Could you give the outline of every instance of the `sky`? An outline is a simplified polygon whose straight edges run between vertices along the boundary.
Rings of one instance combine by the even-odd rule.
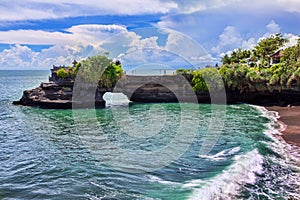
[[[289,45],[295,44],[300,33],[300,0],[294,0],[171,0],[54,0],[18,0],[12,1],[0,0],[0,69],[49,69],[54,65],[70,65],[74,59],[80,60],[92,55],[108,52],[111,58],[120,60],[125,68],[131,68],[135,65],[146,66],[156,64],[172,66],[186,66],[203,67],[208,63],[219,63],[221,57],[237,48],[250,49],[261,39],[268,37],[272,34],[281,33],[290,40]]]

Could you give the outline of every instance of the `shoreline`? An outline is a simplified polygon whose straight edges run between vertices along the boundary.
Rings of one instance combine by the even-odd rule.
[[[295,145],[299,147],[300,147],[300,106],[290,106],[286,107],[276,106],[265,107],[269,111],[273,111],[278,112],[279,117],[278,122],[279,123],[286,125],[285,129],[279,131],[282,133],[281,137],[289,144]]]

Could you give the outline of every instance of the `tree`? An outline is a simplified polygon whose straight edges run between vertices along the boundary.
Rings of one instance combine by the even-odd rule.
[[[294,68],[295,70],[297,67],[297,63],[300,63],[300,39],[299,37],[297,44],[291,47],[286,48],[283,52],[283,57],[282,55],[281,62],[282,62],[289,66]]]
[[[220,74],[216,68],[205,68],[201,69],[194,71],[192,80],[193,88],[196,91],[218,91],[224,88],[224,84],[220,76]]]
[[[230,56],[227,54],[223,57],[222,58],[222,63],[225,64],[239,63],[243,62],[246,63],[246,59],[250,58],[251,54],[251,51],[249,50],[243,50],[240,48],[238,49],[233,51]]]
[[[98,55],[90,57],[85,60],[84,60],[77,64],[75,70],[78,71],[79,78],[86,83],[97,84],[101,87],[109,88],[113,87],[123,74],[123,69],[122,69],[120,61],[113,62],[113,60],[109,58],[108,57],[108,53],[105,53],[105,55]]]
[[[192,83],[193,85],[193,89],[196,91],[208,91],[208,87],[203,77],[203,69],[201,69],[196,71],[195,71],[193,75]],[[207,67],[206,69],[208,69]]]
[[[99,86],[101,87],[110,88],[114,86],[121,77],[123,74],[123,68],[122,70],[120,62],[116,62],[116,63],[111,62],[107,68],[106,68],[99,81]]]
[[[280,49],[289,40],[283,38],[281,34],[277,34],[264,39],[260,40],[256,46],[251,51],[239,49],[235,50],[229,55],[225,55],[222,59],[223,64],[219,71],[227,88],[232,91],[247,92],[252,92],[259,91],[259,92],[279,90],[280,91],[288,88],[300,90],[300,37],[298,40],[296,45],[287,48],[283,50],[283,55],[281,58],[280,63],[274,64],[270,66],[269,60],[271,55]]]
[[[272,35],[268,38],[262,39],[254,48],[253,53],[261,62],[261,66],[265,66],[269,67],[269,56],[274,53],[288,41],[287,39],[283,38],[283,36],[279,33],[280,34]]]
[[[229,57],[226,53],[224,57],[223,56],[221,60],[224,65],[229,64],[230,65],[231,64],[231,60],[230,55]]]
[[[300,90],[300,66],[298,66],[297,70],[295,70],[289,78],[287,84],[287,86],[291,88],[291,87],[296,86],[298,90],[299,88]],[[296,85],[293,85],[294,84]]]
[[[248,82],[249,90],[253,92],[257,91],[260,92],[267,91],[268,89],[266,82],[267,84],[267,77],[268,77],[264,70],[260,70],[257,68],[252,68],[254,67],[250,68],[249,68],[247,73],[246,76],[248,78]]]

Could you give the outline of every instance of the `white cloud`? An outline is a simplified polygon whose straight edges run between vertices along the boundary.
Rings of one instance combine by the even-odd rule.
[[[266,30],[267,32],[257,39],[253,37],[247,38],[243,37],[235,27],[231,26],[227,26],[219,37],[219,41],[217,45],[216,46],[212,48],[212,52],[216,53],[220,55],[220,57],[224,56],[225,54],[229,54],[234,50],[238,48],[245,49],[251,49],[261,40],[269,37],[274,34],[280,33],[280,27],[273,19],[271,22],[266,25]],[[296,44],[298,36],[296,36],[292,34],[284,34],[283,37],[289,39],[290,41],[285,45],[288,46],[292,46]]]
[[[4,51],[0,53],[0,62],[2,66],[16,68],[14,67],[18,67],[21,65],[25,67],[29,67],[32,61],[33,60],[34,60],[37,55],[38,54],[34,52],[29,48],[25,46],[18,45],[14,45],[16,46],[13,46],[9,49],[5,49]]]
[[[144,38],[133,32],[124,32],[113,37],[103,43],[101,47],[110,52],[113,57],[118,57],[121,61],[124,67],[128,69],[134,67],[147,65],[148,66],[155,66],[155,64],[172,65],[177,61],[173,54],[168,50],[166,46],[159,46],[158,43],[159,34],[156,29],[152,29],[146,28],[145,30],[149,34],[153,33],[155,35]]]
[[[133,32],[122,32],[122,33],[112,37],[101,45],[101,47],[109,51],[113,57],[119,56],[123,64],[128,66],[137,65],[142,65],[152,63],[158,63],[172,67],[180,65],[181,66],[193,64],[193,65],[198,66],[203,62],[205,57],[205,62],[209,61],[210,57],[207,56],[207,52],[195,41],[185,35],[178,32],[167,29],[161,29],[158,31],[154,28],[146,28],[145,31],[148,35],[155,34],[152,36],[148,36],[146,39],[137,34]],[[165,41],[164,46],[159,46],[158,40],[162,35],[167,36]]]
[[[69,65],[74,59],[79,60],[84,58],[96,51],[99,53],[105,51],[98,46],[108,38],[116,34],[123,32],[129,34],[125,27],[117,25],[103,25],[87,24],[83,25],[74,26],[66,30],[68,33],[56,32],[50,32],[39,30],[23,30],[1,31],[0,34],[0,43],[11,44],[13,45],[11,47],[0,52],[0,66],[7,68],[14,68],[18,67],[29,68],[48,68],[53,65]],[[54,45],[47,49],[44,49],[40,52],[36,52],[29,48],[27,45]]]
[[[275,20],[272,20],[266,27],[268,30],[270,34],[275,34],[280,33],[280,28],[278,24],[273,21]]]
[[[40,45],[47,44],[51,45],[56,44],[62,44],[75,42],[77,40],[70,34],[69,34],[58,32],[50,32],[39,30],[12,30],[8,31],[1,31],[0,34],[0,43],[7,44],[31,44],[35,45],[42,44]]]
[[[178,0],[111,0],[75,0],[24,0],[22,1],[7,1],[1,2],[0,9],[0,21],[9,21],[32,20],[51,19],[71,17],[84,16],[107,15],[131,15],[154,14],[177,14],[179,13],[188,14],[215,9],[220,9],[232,11],[237,9],[241,10],[266,11],[265,7],[272,5],[272,9],[267,11],[276,10],[285,10],[291,12],[300,12],[300,4],[298,0],[267,0],[263,1],[259,0],[246,1],[238,0],[190,0],[186,1]]]
[[[65,65],[67,66],[71,64],[74,59],[79,60],[84,59],[93,48],[94,47],[88,46],[84,46],[80,45],[74,46],[61,46],[57,45],[49,48],[50,49],[45,49],[40,52],[36,52],[31,49],[27,46],[17,44],[12,46],[8,49],[3,50],[0,54],[0,64],[1,68],[10,69],[42,69],[49,68],[53,65]]]
[[[179,1],[177,2],[178,6],[178,9],[180,13],[189,14],[200,11],[206,10],[207,8],[206,2],[204,1],[194,0],[190,0],[188,1]]]
[[[158,37],[155,36],[144,38],[133,32],[128,31],[125,27],[116,25],[81,25],[77,26],[74,26],[66,30],[67,33],[27,30],[20,30],[4,32],[0,32],[1,43],[16,44],[0,53],[0,65],[7,68],[14,67],[19,67],[32,68],[32,66],[39,68],[48,68],[54,64],[57,65],[69,65],[74,59],[79,60],[92,55],[102,53],[105,51],[109,51],[111,57],[116,57],[121,54],[127,53],[131,51],[137,51],[133,54],[135,57],[135,61],[139,60],[148,62],[150,58],[148,54],[139,53],[139,49],[149,49],[153,52],[157,53],[156,49],[161,49],[157,43]],[[53,46],[40,52],[35,52],[23,44],[37,45],[44,44],[51,44]],[[152,58],[154,61],[157,54],[153,54]]]
[[[132,37],[132,39],[131,43],[127,46],[132,47],[127,51],[130,51],[138,49],[158,49],[160,48],[157,43],[158,38],[157,36],[141,39],[141,37],[137,35],[134,35],[137,37]]]
[[[59,17],[49,9],[45,8],[46,9],[41,9],[41,7],[35,6],[31,6],[31,2],[29,1],[20,1],[8,2],[10,1],[3,2],[2,0],[0,7],[0,21],[6,21],[27,20],[48,19],[55,18]],[[62,17],[66,17],[66,14],[65,16],[63,12],[61,16]]]
[[[118,57],[122,62],[124,67],[130,67],[138,65],[142,65],[152,63],[159,62],[160,58],[160,52],[162,49],[162,47],[158,46],[157,39],[159,38],[156,36],[145,38],[143,38],[135,33],[131,32],[126,33],[118,35],[116,38],[112,37],[110,41],[106,41],[111,45],[107,46],[105,42],[104,44],[100,46],[109,51],[113,57]]]
[[[98,54],[105,51],[110,52],[110,57],[117,57],[124,54],[123,58],[129,65],[138,64],[160,63],[172,66],[172,65],[186,63],[186,60],[191,63],[198,66],[202,62],[208,62],[211,58],[201,46],[191,39],[184,35],[174,31],[164,30],[160,31],[147,29],[147,33],[152,31],[154,35],[145,38],[132,31],[128,31],[125,27],[114,25],[81,25],[79,26],[74,26],[66,30],[67,33],[26,30],[21,30],[4,32],[0,32],[1,42],[6,43],[16,44],[0,53],[0,66],[8,67],[19,67],[32,68],[33,66],[39,68],[48,68],[53,65],[69,65],[74,59],[79,60],[91,55]],[[39,52],[34,51],[23,44],[51,44],[52,46]],[[168,36],[164,46],[158,46],[158,40],[160,34]],[[21,33],[23,37],[18,37]]]
[[[220,0],[191,0],[187,1],[175,0],[132,0],[128,1],[120,0],[88,0],[90,1],[82,0],[22,0],[24,1],[2,2],[0,6],[0,21],[36,20],[83,16],[104,15],[130,15],[153,14],[157,14],[180,13],[189,14],[209,9],[221,8],[226,6],[230,6],[244,1],[238,0],[226,0],[228,1]]]
[[[81,25],[73,26],[65,31],[69,33],[55,32],[51,32],[40,30],[20,30],[0,31],[0,43],[7,44],[20,44],[41,45],[53,45],[72,44],[76,44],[80,43],[87,44],[99,45],[100,42],[116,34],[127,31],[125,27],[118,25],[105,25],[89,24]]]
[[[70,27],[64,33],[58,32],[53,32],[28,30],[0,31],[0,43],[16,44],[5,50],[0,53],[0,66],[7,68],[19,67],[32,68],[33,66],[39,68],[50,68],[53,64],[58,65],[62,64],[69,65],[74,59],[79,60],[100,52],[109,51],[112,58],[123,54],[124,60],[130,64],[139,64],[159,63],[168,65],[181,64],[187,61],[197,67],[209,62],[216,63],[216,59],[212,56],[221,55],[237,48],[250,49],[256,44],[258,40],[250,35],[246,39],[235,26],[227,26],[219,36],[218,44],[213,47],[209,53],[195,41],[183,34],[175,31],[164,29],[160,31],[153,29],[153,35],[151,35],[151,29],[147,29],[147,37],[143,37],[132,31],[128,31],[125,27],[117,25],[102,25],[88,24]],[[39,52],[34,51],[23,44],[51,44],[52,46]],[[280,29],[280,27],[272,20],[266,27],[267,35]],[[298,37],[292,34],[284,34],[284,37],[292,39],[289,45],[295,44]],[[167,36],[165,43],[158,42],[160,34]]]
[[[244,3],[244,1],[240,0],[200,0],[202,1],[196,0],[187,0],[189,1],[174,0],[178,6],[178,8],[176,11],[179,13],[186,14],[190,14],[207,10],[217,9],[221,8],[234,6],[237,5],[243,5]]]
[[[251,11],[260,12],[265,12],[263,13],[270,12],[280,10],[285,10],[291,12],[300,12],[300,4],[298,0],[263,0],[265,1],[257,0],[250,0],[252,1],[244,0],[200,0],[202,1],[196,0],[183,1],[181,0],[174,0],[178,6],[177,13],[189,14],[209,10],[215,10],[217,13],[217,10],[228,11],[228,12],[237,11],[241,10],[247,12]],[[271,9],[265,9],[270,7],[272,4]]]
[[[212,48],[212,51],[215,53],[219,54],[224,52],[230,50],[241,47],[241,45],[243,41],[241,34],[237,31],[235,27],[231,26],[227,26],[224,30],[224,31],[219,37],[219,41],[218,45]]]
[[[257,43],[256,39],[252,37],[253,38],[251,38],[247,40],[242,41],[241,48],[244,49],[248,49],[248,50],[253,48]]]
[[[298,12],[299,14],[300,10],[300,1],[298,0],[277,0],[277,2],[281,7],[287,11],[292,12]]]
[[[103,41],[112,36],[123,32],[127,32],[127,31],[126,27],[118,25],[107,25],[92,24],[88,24],[84,25],[80,25],[74,26],[66,30],[70,32],[77,42],[80,41],[80,43],[89,44],[93,44],[98,45]]]
[[[191,0],[187,1],[177,0],[132,0],[128,1],[120,0],[88,0],[90,1],[82,0],[22,0],[24,1],[1,2],[0,9],[0,21],[36,20],[83,16],[106,15],[130,15],[153,14],[157,14],[180,13],[189,14],[206,10],[232,8],[251,9],[255,10],[264,8],[268,5],[272,4],[272,9],[283,9],[292,12],[300,12],[300,5],[298,0],[280,0],[274,1],[268,0],[264,1],[258,0],[247,1],[237,0]]]
[[[170,28],[187,34],[194,38],[202,40],[204,36],[212,36],[212,34],[217,34],[213,31],[219,30],[220,25],[222,26],[230,24],[240,28],[242,33],[248,32],[254,32],[256,28],[259,33],[266,20],[270,20],[274,16],[280,18],[286,9],[286,5],[281,5],[278,1],[264,0],[265,1],[257,0],[246,1],[244,0],[201,0],[181,1],[177,0],[178,8],[177,13],[173,13],[173,15],[166,15],[160,18],[162,19],[157,24],[158,27]],[[268,28],[270,33],[280,32],[279,26],[274,22],[271,21]],[[296,16],[288,16],[294,18]],[[298,6],[298,7],[300,11],[300,6]]]
[[[281,29],[279,25],[273,20],[271,20],[269,24],[267,24],[265,28],[266,28],[266,33],[264,35],[259,38],[258,37],[258,41],[260,41],[271,36],[272,35],[273,35],[277,34],[281,32]]]
[[[169,33],[165,47],[165,49],[175,55],[177,55],[184,59],[188,61],[195,66],[199,66],[203,62],[203,58],[207,58],[208,53],[205,50],[202,46],[192,39],[185,35],[181,33],[175,31],[167,30],[168,34]],[[208,61],[207,59],[206,62]]]
[[[292,34],[288,33],[290,34],[283,34],[283,37],[288,39],[289,40],[285,45],[285,47],[290,47],[296,45],[298,41],[299,37],[299,36]]]
[[[82,16],[103,15],[129,15],[150,14],[167,13],[172,10],[177,8],[177,3],[170,1],[165,1],[153,0],[149,1],[141,0],[132,0],[128,1],[120,0],[88,0],[90,1],[82,0],[76,0],[78,1],[70,0],[24,0],[22,1],[13,1],[1,2],[0,9],[0,21],[32,20],[44,19],[48,19],[70,17]]]

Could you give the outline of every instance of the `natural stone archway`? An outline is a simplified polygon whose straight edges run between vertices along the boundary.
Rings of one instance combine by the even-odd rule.
[[[197,102],[197,99],[195,93],[192,88],[190,84],[190,80],[185,77],[181,75],[176,75],[172,76],[123,76],[118,82],[115,87],[113,91],[116,92],[121,92],[125,94],[131,101],[136,102],[152,103],[159,102]]]

